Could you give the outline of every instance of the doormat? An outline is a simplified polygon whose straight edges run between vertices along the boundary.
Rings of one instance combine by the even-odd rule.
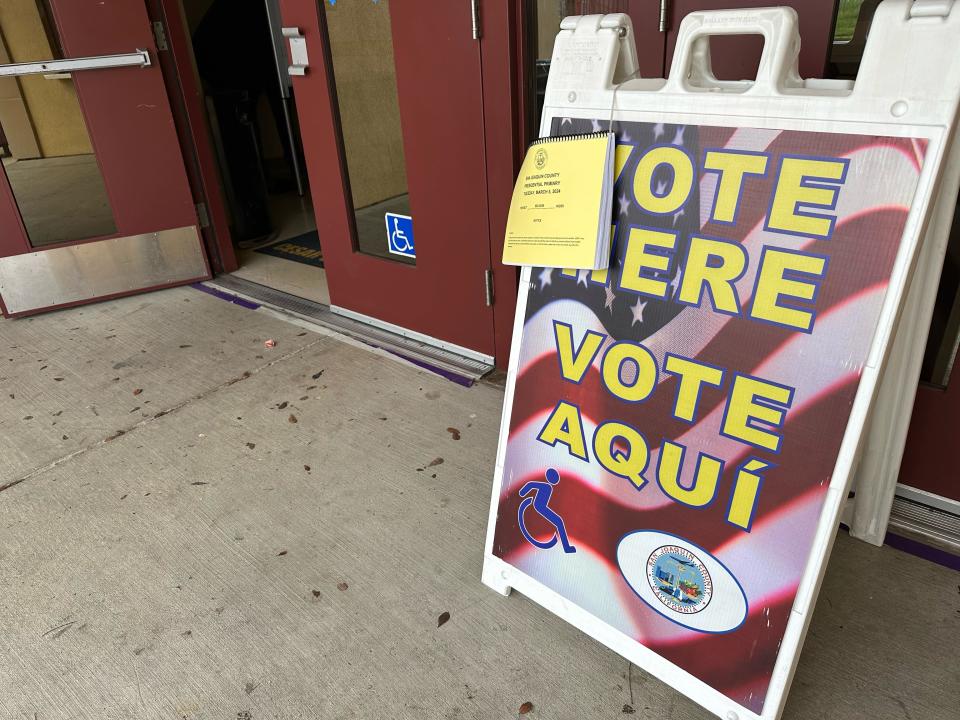
[[[255,250],[258,252],[281,258],[303,263],[318,267],[324,267],[321,249],[317,230],[313,230],[295,237],[290,238],[269,246]]]

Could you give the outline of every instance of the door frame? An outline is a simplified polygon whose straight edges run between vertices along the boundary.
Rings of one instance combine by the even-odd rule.
[[[207,211],[207,222],[201,222],[199,227],[211,269],[216,274],[233,272],[239,268],[230,228],[221,176],[216,160],[201,86],[194,59],[192,43],[181,0],[144,0],[150,21],[162,25],[168,50],[158,49],[156,55],[161,68],[192,193],[196,204],[204,203]]]
[[[443,14],[433,12],[427,4],[408,7],[390,17],[408,183],[413,214],[420,213],[420,255],[415,265],[401,264],[364,252],[358,245],[357,226],[330,34],[334,11],[325,0],[280,0],[283,23],[298,26],[306,38],[311,62],[305,76],[293,81],[301,127],[314,128],[302,137],[315,212],[326,221],[321,238],[333,311],[488,363],[496,357],[494,302],[484,303],[484,272],[493,273],[489,208],[485,207],[492,191],[487,178],[490,161],[482,50],[485,40],[470,39],[470,10],[466,0],[445,6]],[[422,151],[435,142],[463,143],[466,148],[457,168],[467,173],[450,196],[453,205],[427,199],[448,184]],[[470,113],[441,121],[430,141],[422,133],[425,92],[435,83],[451,87],[461,102],[470,104]],[[397,39],[418,32],[438,32],[437,46],[450,53],[450,62],[438,65],[425,57],[422,42],[402,49]],[[470,239],[460,252],[442,240],[441,227],[452,228],[466,219]],[[407,297],[406,316],[384,298],[387,290]],[[451,208],[459,206],[466,214],[461,220],[451,215]],[[442,112],[457,114],[454,106],[445,101]],[[435,304],[442,297],[444,313]],[[508,95],[511,84],[498,91]],[[510,4],[496,0],[501,10]],[[428,251],[435,242],[437,253]]]
[[[500,263],[510,198],[523,153],[531,137],[527,124],[530,102],[526,89],[531,77],[524,60],[530,56],[532,45],[527,34],[530,18],[527,0],[487,0],[482,3],[480,47],[483,101],[484,140],[487,171],[487,197],[491,267],[493,275],[494,356],[497,367],[505,369],[509,359],[519,276],[517,268]],[[215,158],[200,84],[193,57],[193,50],[180,0],[145,0],[151,20],[163,22],[170,53],[159,53],[193,189],[198,202],[206,202],[210,221],[202,230],[213,270],[217,273],[230,273],[239,267],[233,245],[219,171]],[[348,192],[340,173],[343,192]]]
[[[519,281],[519,268],[501,263],[509,207],[516,178],[527,146],[532,139],[529,124],[532,96],[531,92],[533,44],[530,37],[530,6],[526,0],[488,0],[482,4],[480,16],[481,34],[480,42],[485,146],[487,171],[487,201],[491,267],[493,275],[494,354],[496,367],[506,371],[510,355]]]
[[[500,263],[510,197],[524,151],[538,131],[530,126],[533,74],[532,61],[534,42],[530,35],[535,26],[534,0],[482,0],[480,17],[480,40],[490,253],[494,294],[493,311],[495,360],[497,367],[506,368],[510,351],[519,277],[518,269]],[[168,88],[191,182],[197,201],[206,203],[210,222],[202,231],[212,268],[217,273],[231,272],[239,267],[231,237],[219,171],[216,162],[200,85],[193,59],[193,51],[180,0],[145,0],[151,20],[163,22],[170,51],[158,53]],[[666,43],[666,38],[650,23],[639,29],[638,39]]]

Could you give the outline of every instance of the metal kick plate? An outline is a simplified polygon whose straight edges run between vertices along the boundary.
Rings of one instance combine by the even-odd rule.
[[[189,226],[158,232],[108,239],[0,258],[0,292],[7,311],[11,315],[160,286],[209,278],[197,227]]]

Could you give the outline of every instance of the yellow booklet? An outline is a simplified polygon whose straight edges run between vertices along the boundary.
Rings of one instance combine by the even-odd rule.
[[[602,132],[593,134],[544,138],[531,144],[523,162],[513,194],[507,223],[503,257],[504,264],[586,269],[604,269],[609,264],[615,142],[613,133]]]

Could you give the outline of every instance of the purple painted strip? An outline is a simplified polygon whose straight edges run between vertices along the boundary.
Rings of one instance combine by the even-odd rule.
[[[884,544],[898,550],[952,569],[960,571],[960,556],[930,546],[924,543],[888,532],[885,537]],[[844,523],[840,523],[840,528],[849,534],[849,527]]]
[[[193,283],[191,287],[218,298],[248,309],[255,310],[261,308],[260,304],[241,298],[233,294],[214,288],[208,286],[201,283]]]
[[[469,378],[435,366],[420,360],[415,359],[401,353],[390,350],[387,351],[422,368],[439,375],[455,383],[465,387],[471,387],[475,381]]]
[[[899,536],[888,532],[885,538],[885,544],[889,546],[960,572],[960,556],[951,553],[925,544],[912,539]]]
[[[415,359],[398,352],[383,348],[392,354],[449,380],[464,387],[471,387],[475,381],[467,377],[435,366],[420,360]],[[193,283],[191,287],[216,297],[249,309],[256,310],[261,306],[257,303],[246,300],[235,295],[200,283]],[[372,343],[363,341],[374,347],[380,347]]]

